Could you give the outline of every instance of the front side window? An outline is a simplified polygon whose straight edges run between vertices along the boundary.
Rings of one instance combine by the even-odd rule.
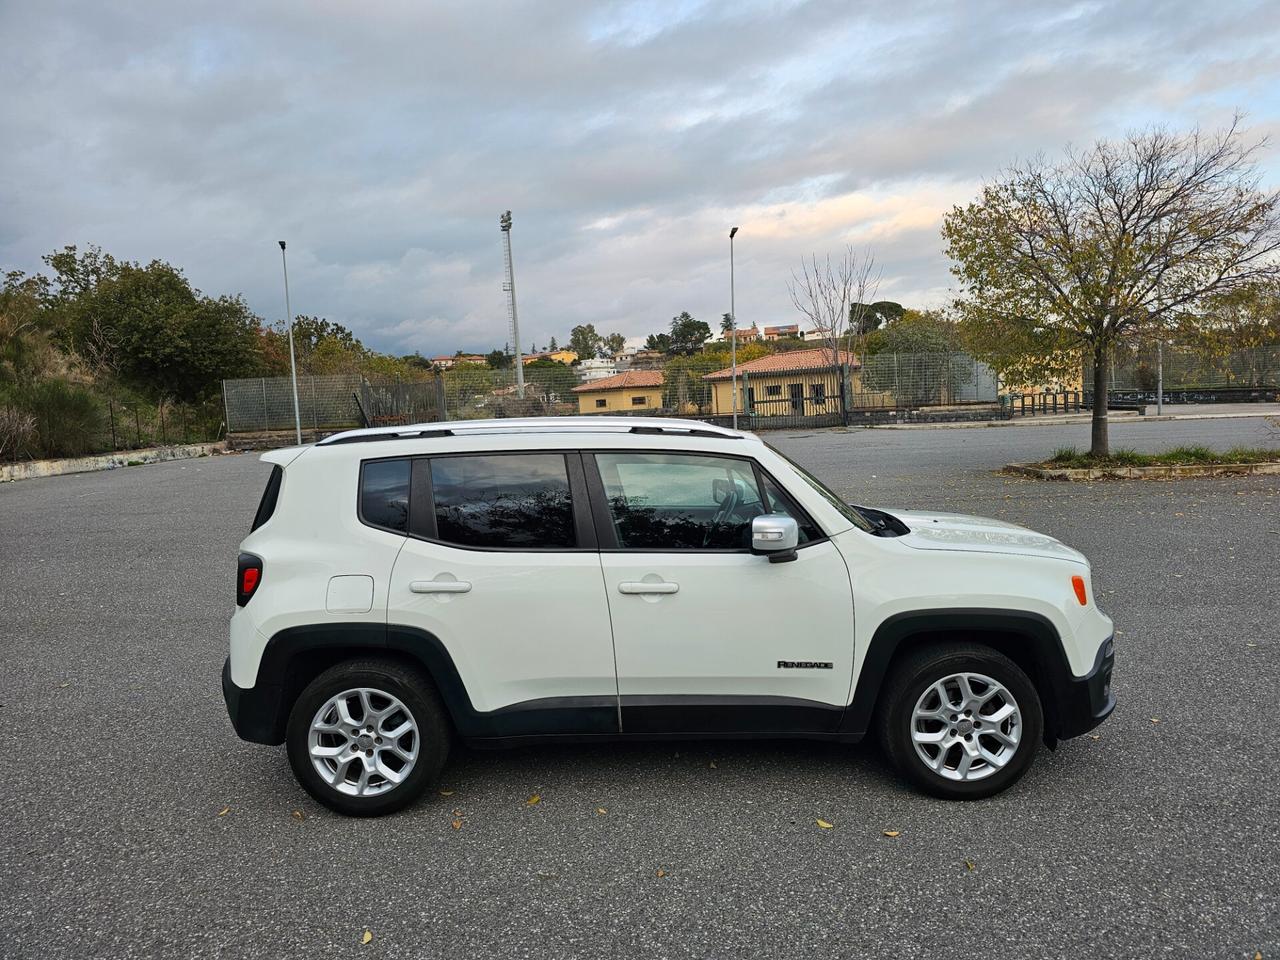
[[[402,533],[408,530],[410,475],[410,461],[406,459],[374,461],[363,464],[360,483],[360,515],[365,523],[380,528]]]
[[[598,453],[596,458],[618,543],[620,548],[662,550],[716,549],[749,550],[751,519],[765,513],[751,462],[729,458],[679,454],[637,453]]]
[[[794,473],[806,483],[846,519],[859,528],[865,531],[872,531],[873,525],[852,506],[844,501],[813,475],[772,445],[765,443],[773,452],[788,464]]]
[[[565,459],[562,454],[520,454],[516,455],[482,455],[432,458],[430,468],[438,540],[469,547],[506,548],[570,548],[576,546],[571,495]]]

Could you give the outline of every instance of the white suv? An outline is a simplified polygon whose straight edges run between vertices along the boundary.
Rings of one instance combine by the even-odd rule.
[[[1010,785],[1028,769],[1039,746],[1091,730],[1112,711],[1113,624],[1095,605],[1086,558],[1054,539],[1005,522],[945,514],[889,512],[846,504],[811,475],[753,435],[680,419],[565,418],[447,423],[354,431],[262,456],[275,466],[241,554],[223,690],[234,728],[247,741],[285,745],[297,779],[317,800],[342,813],[372,816],[404,807],[438,777],[453,737],[474,745],[628,738],[799,737],[854,742],[874,729],[898,769],[922,789],[945,798],[984,798]]]

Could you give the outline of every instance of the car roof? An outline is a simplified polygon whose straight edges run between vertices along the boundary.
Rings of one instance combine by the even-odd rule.
[[[718,439],[757,439],[753,434],[722,427],[701,421],[675,418],[584,416],[560,416],[554,417],[519,418],[453,421],[357,429],[334,434],[318,442],[317,447],[391,440],[493,435],[584,434],[622,434],[661,435]]]

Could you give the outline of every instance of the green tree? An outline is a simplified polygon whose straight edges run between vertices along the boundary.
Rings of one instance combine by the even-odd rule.
[[[580,360],[597,358],[603,339],[596,331],[593,324],[577,325],[571,331],[568,349],[577,354]]]
[[[626,339],[624,335],[615,332],[605,337],[603,341],[604,349],[609,356],[615,356],[624,350],[626,343]]]
[[[676,355],[690,355],[700,351],[703,345],[711,336],[710,327],[703,321],[698,321],[687,312],[683,312],[671,320],[669,352]]]
[[[669,334],[663,333],[657,333],[648,335],[645,344],[645,350],[658,351],[665,353],[671,353],[671,338]]]
[[[486,362],[491,369],[507,369],[512,367],[513,359],[511,355],[496,349],[486,355]]]
[[[579,382],[571,366],[549,359],[540,359],[525,365],[524,372],[526,384],[535,386],[541,396],[554,401],[565,402],[573,397],[572,390]]]
[[[959,356],[959,335],[954,324],[941,312],[904,309],[900,317],[887,325],[866,335],[861,378],[865,388],[893,393],[899,402],[905,404],[927,404],[941,402],[955,395],[955,391],[973,379],[973,365],[969,358]]]
[[[1280,275],[1280,191],[1262,190],[1256,157],[1260,144],[1246,142],[1235,121],[1223,132],[1177,134],[1158,128],[1130,135],[1121,142],[1100,141],[1085,151],[1069,151],[1061,163],[1037,159],[1011,169],[983,190],[976,202],[952,210],[944,220],[943,235],[963,292],[958,304],[972,349],[1008,377],[1028,383],[1058,375],[1082,354],[1090,359],[1095,384],[1091,452],[1095,457],[1109,455],[1106,386],[1115,345],[1131,335],[1168,330],[1179,317],[1198,316],[1197,309],[1214,296]]]
[[[550,340],[548,348],[548,352],[556,352],[559,348],[558,349],[556,338],[553,336]]]
[[[734,326],[734,321],[732,315],[726,312],[722,316],[720,326],[721,332],[727,336],[729,332]]]
[[[903,315],[905,309],[901,304],[891,301],[878,301],[870,304],[858,303],[851,304],[849,311],[849,328],[854,337],[864,337],[888,324],[900,319]]]

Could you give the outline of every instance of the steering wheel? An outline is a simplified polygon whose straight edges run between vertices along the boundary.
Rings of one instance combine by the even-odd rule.
[[[709,546],[713,535],[730,518],[741,502],[738,483],[734,481],[719,508],[713,517],[705,532],[702,545],[704,548]]]

